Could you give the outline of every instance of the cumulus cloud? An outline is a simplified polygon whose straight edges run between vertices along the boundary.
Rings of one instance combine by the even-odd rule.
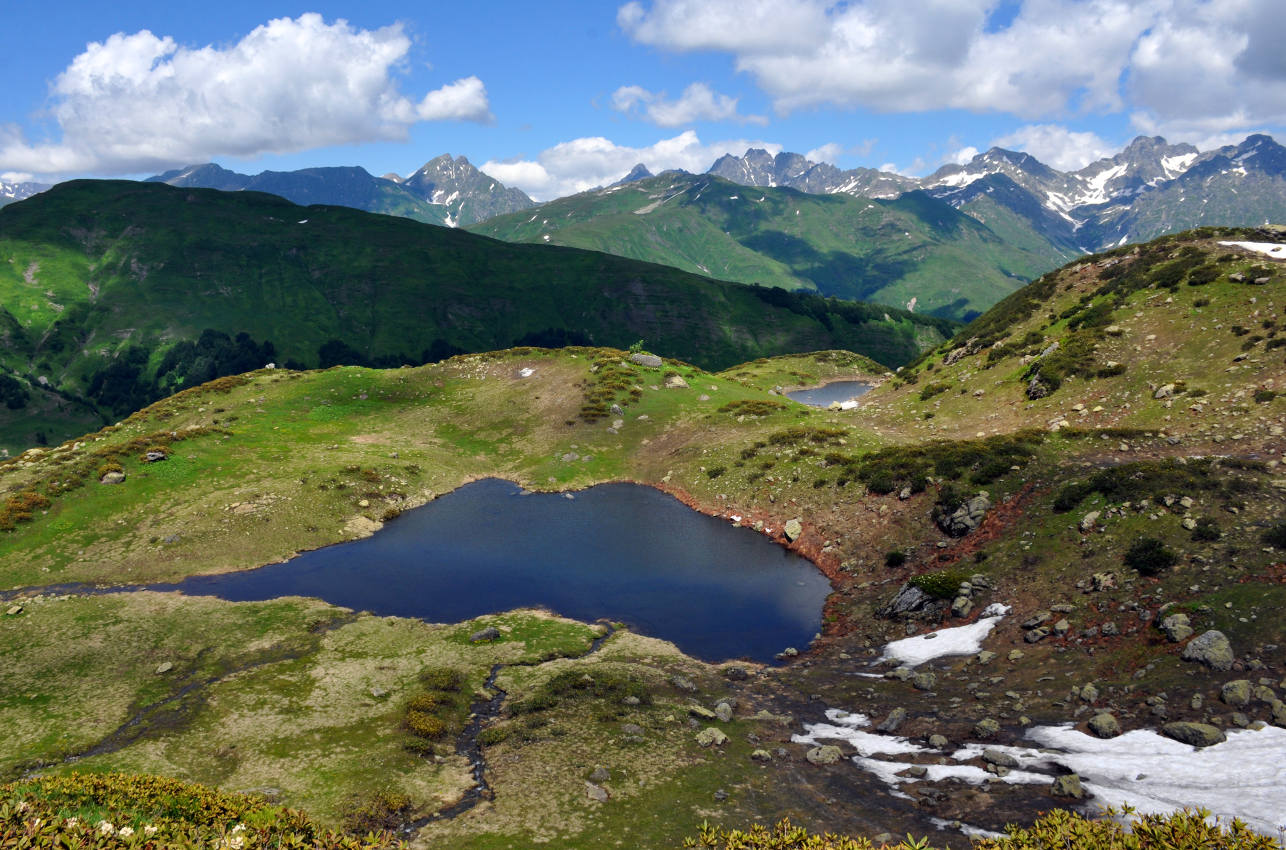
[[[1062,126],[1049,124],[1025,126],[994,141],[995,146],[1027,152],[1049,166],[1062,171],[1076,171],[1102,158],[1113,156],[1120,148],[1110,144],[1093,132],[1076,132]]]
[[[542,151],[536,158],[511,161],[488,161],[479,169],[507,185],[515,185],[537,200],[545,200],[573,194],[615,182],[625,176],[635,164],[642,162],[654,173],[669,169],[680,169],[697,173],[706,171],[718,157],[729,153],[740,156],[750,147],[764,148],[774,155],[782,150],[781,145],[755,140],[728,140],[705,144],[691,129],[669,139],[663,139],[649,146],[637,147],[619,145],[604,137],[586,137],[564,142]]]
[[[13,126],[0,130],[0,168],[55,175],[87,172],[124,174],[165,168],[226,155],[241,157],[298,151],[316,147],[406,138],[409,126],[422,121],[447,120],[490,121],[486,88],[476,76],[457,80],[414,101],[399,91],[397,79],[412,43],[398,24],[374,30],[355,29],[342,19],[328,25],[319,14],[271,20],[228,47],[187,47],[146,30],[131,34],[118,33],[101,42],[90,43],[53,82],[51,114],[61,129],[60,141],[28,143]]]
[[[830,142],[808,151],[804,156],[807,160],[815,162],[825,162],[833,165],[837,164],[838,159],[847,151],[840,143]]]
[[[979,152],[977,148],[972,146],[966,146],[950,152],[944,161],[951,164],[962,165],[966,164],[972,160]]]
[[[641,114],[650,122],[663,127],[675,127],[693,123],[698,120],[713,121],[736,121],[740,123],[767,124],[763,116],[737,114],[738,99],[730,96],[717,93],[704,83],[694,83],[686,87],[677,100],[667,99],[664,92],[655,93],[636,85],[619,87],[612,95],[612,108],[626,114]]]
[[[860,2],[820,0],[636,0],[619,8],[618,24],[634,41],[673,51],[705,50],[732,53],[736,68],[751,75],[781,113],[822,105],[902,112],[953,108],[1007,113],[1030,119],[1128,111],[1137,127],[1148,132],[1165,129],[1209,133],[1286,121],[1286,20],[1279,0],[1021,0],[1011,21],[995,27],[996,0],[864,0]]]

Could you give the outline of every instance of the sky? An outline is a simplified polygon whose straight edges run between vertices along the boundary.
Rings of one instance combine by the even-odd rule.
[[[862,166],[920,176],[994,146],[1026,151],[1052,166],[1069,171],[1116,152],[1137,135],[1159,135],[1205,149],[1286,128],[1286,19],[1281,0],[635,0],[545,0],[541,2],[203,2],[136,0],[8,4],[1,17],[8,35],[0,66],[0,178],[49,182],[76,177],[139,177],[210,161],[244,173],[356,164],[375,174],[409,174],[439,154],[463,155],[492,176],[544,200],[611,183],[640,161],[656,172],[670,167],[704,172],[719,155],[755,147],[796,152],[846,168]]]

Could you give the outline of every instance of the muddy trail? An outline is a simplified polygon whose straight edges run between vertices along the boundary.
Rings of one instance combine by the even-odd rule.
[[[488,766],[479,739],[481,732],[499,715],[508,696],[506,691],[496,686],[496,680],[503,670],[510,667],[536,667],[546,663],[548,659],[528,662],[500,663],[492,665],[482,688],[492,695],[475,701],[470,705],[470,721],[456,738],[455,753],[465,757],[470,763],[474,783],[455,803],[403,825],[403,833],[413,833],[431,823],[452,819],[472,809],[482,801],[494,799],[494,793],[486,777]],[[582,654],[565,658],[580,660],[595,654],[617,630],[610,622],[599,620],[606,630],[592,641],[590,647]]]

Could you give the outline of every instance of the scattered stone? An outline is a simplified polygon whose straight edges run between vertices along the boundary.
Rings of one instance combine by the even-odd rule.
[[[640,725],[633,723],[626,723],[621,726],[621,730],[624,735],[637,737],[641,737],[645,734],[645,730]]]
[[[1052,628],[1055,635],[1062,636],[1066,635],[1070,630],[1070,622],[1065,618],[1061,618],[1055,622]]]
[[[878,612],[880,616],[892,618],[912,613],[933,602],[934,598],[917,587],[907,583],[901,586],[893,599]]]
[[[1195,638],[1185,647],[1181,656],[1183,660],[1200,662],[1215,671],[1227,671],[1231,669],[1235,658],[1230,642],[1222,632],[1215,630],[1209,630]]]
[[[789,541],[793,542],[801,536],[803,530],[802,525],[797,517],[786,521],[783,529],[786,536]]]
[[[976,529],[981,525],[987,512],[993,506],[986,492],[981,492],[949,514],[935,509],[934,514],[934,521],[943,532],[955,537],[963,536]]]
[[[1085,793],[1078,774],[1073,773],[1057,777],[1051,785],[1050,792],[1053,796],[1077,799],[1083,799]]]
[[[173,663],[169,661],[159,663],[154,672],[159,675],[166,673],[173,669]]]
[[[899,492],[898,496],[899,500],[904,501],[909,500],[912,494],[910,486],[909,485],[903,487]]]
[[[936,675],[931,671],[923,671],[915,674],[912,679],[912,685],[915,689],[923,691],[932,691],[936,686]]]
[[[21,614],[25,607],[19,604],[15,604],[8,608],[6,612],[7,616],[15,616]]]
[[[944,749],[950,745],[949,740],[944,736],[940,734],[932,734],[928,739],[928,745],[936,749]]]
[[[1115,716],[1109,713],[1101,713],[1092,717],[1088,723],[1088,727],[1093,734],[1100,738],[1111,738],[1121,734],[1121,728],[1119,722]]]
[[[630,362],[650,368],[658,368],[662,366],[663,360],[658,356],[651,354],[637,352],[630,355]]]
[[[674,375],[667,377],[664,383],[665,388],[670,389],[689,388],[687,383],[680,375]]]
[[[907,712],[905,708],[899,707],[895,707],[887,716],[876,728],[878,732],[891,733],[896,731],[905,720],[907,716]]]
[[[722,802],[728,799],[729,795],[727,791],[721,788],[715,791],[713,795],[715,801]]]
[[[832,745],[822,745],[808,750],[805,757],[808,762],[815,765],[830,765],[838,763],[843,757],[843,754],[839,747]]]
[[[145,452],[141,459],[144,463],[152,463],[166,460],[168,456],[165,451],[153,449]]]
[[[697,691],[697,687],[689,678],[677,674],[670,677],[670,682],[676,689],[687,692],[692,693]]]
[[[1251,696],[1251,684],[1249,680],[1242,679],[1227,682],[1221,687],[1220,698],[1225,704],[1236,707],[1244,707],[1249,704]]]
[[[715,715],[718,720],[725,723],[731,722],[733,718],[733,708],[726,702],[719,702],[715,710]]]
[[[772,755],[769,751],[762,749],[756,749],[750,754],[750,758],[755,761],[764,762],[768,762],[772,760]]]
[[[714,720],[718,717],[715,712],[703,706],[696,704],[688,705],[688,713],[695,717],[705,720]]]
[[[1049,611],[1041,611],[1036,614],[1021,624],[1021,628],[1028,630],[1035,629],[1051,619],[1053,614]]]
[[[977,661],[980,665],[987,665],[997,657],[997,653],[989,650],[980,650],[975,657]]]
[[[383,688],[377,686],[371,688],[370,691],[371,697],[375,699],[383,699],[388,695],[388,691]]]
[[[115,471],[109,471],[100,478],[100,484],[110,485],[121,484],[127,479],[123,472]]]
[[[501,635],[499,629],[493,626],[489,626],[471,635],[469,639],[471,643],[487,642],[498,639]]]
[[[968,617],[974,607],[971,599],[966,596],[959,596],[953,601],[952,608],[952,614],[957,617],[962,618]]]
[[[1224,732],[1216,727],[1204,723],[1180,721],[1164,724],[1161,729],[1162,733],[1171,738],[1195,747],[1207,747],[1227,740]]]
[[[1025,653],[1019,649],[1013,649],[1007,655],[1007,659],[1011,662],[1016,662],[1025,657]]]
[[[607,802],[610,796],[607,790],[601,786],[589,781],[585,783],[587,797],[596,802],[603,803]]]
[[[1102,625],[1101,632],[1103,636],[1108,637],[1118,636],[1120,632],[1119,626],[1114,622],[1107,622]]]
[[[1191,625],[1187,614],[1177,613],[1165,617],[1161,623],[1161,629],[1171,642],[1180,642],[1188,638],[1195,632]]]
[[[1173,397],[1176,387],[1175,383],[1167,383],[1157,388],[1157,389],[1154,393],[1154,399],[1163,399]]]
[[[611,777],[610,770],[603,766],[599,766],[592,772],[589,778],[590,781],[596,783],[601,783],[609,781]]]
[[[986,739],[994,736],[1000,732],[1000,725],[995,719],[988,717],[980,721],[975,725],[973,730],[975,737]]]
[[[728,736],[716,727],[707,727],[696,736],[697,743],[702,747],[721,746],[728,741]]]
[[[1097,688],[1094,684],[1090,683],[1085,685],[1080,689],[1079,698],[1086,703],[1092,703],[1098,700],[1100,694]]]
[[[1101,511],[1090,511],[1082,518],[1079,524],[1080,531],[1086,533],[1093,530],[1101,514]]]
[[[913,765],[903,770],[902,774],[917,779],[926,777],[928,772],[927,767],[923,765]]]
[[[1019,766],[1018,760],[1004,751],[992,748],[988,748],[983,751],[982,756],[983,761],[993,765],[996,765],[1008,768],[1015,768]]]
[[[1049,635],[1049,631],[1043,628],[1037,628],[1027,631],[1024,635],[1024,640],[1029,643],[1033,643],[1038,642]]]
[[[1276,700],[1271,705],[1272,721],[1276,726],[1286,727],[1286,703],[1281,700]]]

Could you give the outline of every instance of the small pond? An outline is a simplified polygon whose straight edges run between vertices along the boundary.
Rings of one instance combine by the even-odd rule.
[[[609,619],[626,623],[637,632],[672,641],[687,653],[711,662],[744,657],[767,663],[788,645],[803,649],[818,631],[829,582],[812,564],[755,532],[694,511],[667,494],[636,484],[604,484],[570,495],[528,493],[510,482],[489,479],[471,483],[393,520],[369,538],[307,552],[287,562],[238,573],[195,577],[174,585],[152,587],[239,601],[263,600],[292,595],[316,597],[351,609],[451,623],[524,606],[542,606],[577,620]]]
[[[871,385],[864,382],[852,380],[845,380],[828,383],[816,388],[792,391],[785,393],[788,397],[796,401],[807,405],[824,408],[833,403],[846,401],[861,396],[871,389]]]

